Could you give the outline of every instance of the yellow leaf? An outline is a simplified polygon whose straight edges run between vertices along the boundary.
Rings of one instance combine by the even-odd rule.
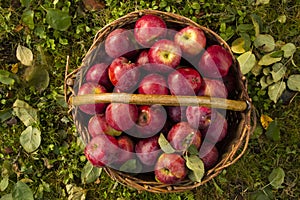
[[[18,71],[19,63],[15,63],[17,64],[13,64],[11,70],[12,73],[16,74]]]
[[[237,38],[237,39],[233,41],[231,49],[234,53],[241,54],[247,51],[244,49],[245,42],[243,38]]]
[[[261,123],[264,129],[267,129],[269,125],[273,120],[272,118],[267,115],[262,114],[260,118]]]

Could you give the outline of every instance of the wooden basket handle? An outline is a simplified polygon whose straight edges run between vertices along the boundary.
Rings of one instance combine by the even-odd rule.
[[[215,108],[231,110],[236,111],[244,111],[250,109],[250,103],[246,101],[238,100],[232,100],[221,98],[216,98],[205,96],[186,96],[164,95],[157,95],[139,94],[117,93],[102,93],[100,94],[90,94],[70,97],[69,102],[72,106],[77,106],[85,104],[106,103],[123,103],[141,105],[148,105],[159,104],[165,106],[205,106]]]

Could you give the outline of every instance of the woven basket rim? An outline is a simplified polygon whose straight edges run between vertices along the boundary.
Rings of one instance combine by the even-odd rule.
[[[213,35],[218,40],[219,44],[228,49],[233,59],[233,65],[236,66],[237,77],[239,77],[238,83],[241,87],[242,91],[239,97],[249,103],[249,109],[241,113],[242,117],[237,128],[240,133],[239,138],[232,142],[231,149],[218,163],[218,164],[206,172],[204,179],[200,182],[187,181],[179,184],[180,185],[170,185],[157,182],[149,182],[133,176],[129,174],[112,169],[108,167],[104,167],[104,169],[109,176],[114,180],[124,185],[140,190],[156,193],[162,193],[181,192],[193,189],[206,183],[218,175],[224,169],[238,161],[246,151],[251,133],[254,129],[256,124],[251,124],[251,119],[255,118],[254,108],[248,95],[247,90],[247,83],[246,78],[242,75],[237,62],[228,44],[217,34],[213,31],[196,23],[190,19],[180,15],[172,13],[154,10],[139,10],[130,13],[106,25],[96,33],[93,42],[84,59],[89,55],[99,42],[103,41],[109,32],[126,24],[127,20],[133,21],[143,15],[150,14],[162,16],[164,18],[168,18],[167,23],[178,23],[184,25],[182,26],[189,24],[201,28],[206,33]],[[83,66],[82,65],[70,73],[68,74],[69,67],[67,62],[64,86],[65,100],[68,104],[70,108],[69,112],[76,110],[70,103],[70,97],[76,95],[73,89],[74,83],[74,79]],[[79,133],[82,137],[82,132],[87,131],[85,127],[82,127],[80,123],[76,118],[76,114],[73,113],[73,118]],[[241,152],[237,152],[240,148]]]

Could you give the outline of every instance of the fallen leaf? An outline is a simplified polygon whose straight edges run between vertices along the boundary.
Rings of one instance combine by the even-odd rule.
[[[23,65],[28,66],[32,66],[33,60],[33,55],[32,51],[28,48],[19,44],[16,51],[16,56],[17,58]]]
[[[284,52],[284,57],[287,58],[291,57],[296,51],[296,46],[292,43],[289,43],[285,44],[285,45],[281,47],[281,50],[285,51]]]
[[[272,57],[272,53],[270,53],[265,55],[259,60],[258,64],[261,65],[267,66],[275,63],[281,61],[282,58],[280,57]]]
[[[245,41],[244,40],[241,36],[240,38],[238,38],[232,42],[232,44],[231,48],[232,52],[233,52],[237,54],[241,54],[245,52],[246,50],[244,48]]]
[[[289,89],[295,91],[299,91],[300,93],[300,74],[296,74],[289,76],[289,77],[287,81],[287,85]]]
[[[259,34],[254,41],[254,46],[259,49],[260,49],[265,52],[270,52],[274,50],[275,48],[275,42],[274,38],[271,35],[267,34]]]
[[[270,116],[263,114],[262,114],[260,118],[261,123],[263,128],[266,130],[267,129],[269,125],[273,120]]]
[[[244,75],[251,71],[253,67],[254,67],[256,63],[256,59],[254,54],[250,51],[247,52],[239,56],[237,59],[240,65],[241,71],[243,75],[244,73]]]
[[[278,82],[274,83],[275,84],[269,86],[268,89],[268,94],[270,99],[275,103],[277,103],[278,100],[286,88],[286,83],[284,82]]]

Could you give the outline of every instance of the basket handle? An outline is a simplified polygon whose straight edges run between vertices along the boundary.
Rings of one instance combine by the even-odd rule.
[[[70,97],[69,101],[71,105],[76,106],[85,104],[106,103],[124,103],[140,105],[149,105],[158,104],[166,106],[206,106],[208,107],[224,109],[236,111],[244,111],[250,109],[250,103],[246,101],[238,100],[232,100],[221,98],[214,98],[207,96],[176,96],[174,95],[140,94],[116,93],[103,93],[99,94],[90,94]]]

